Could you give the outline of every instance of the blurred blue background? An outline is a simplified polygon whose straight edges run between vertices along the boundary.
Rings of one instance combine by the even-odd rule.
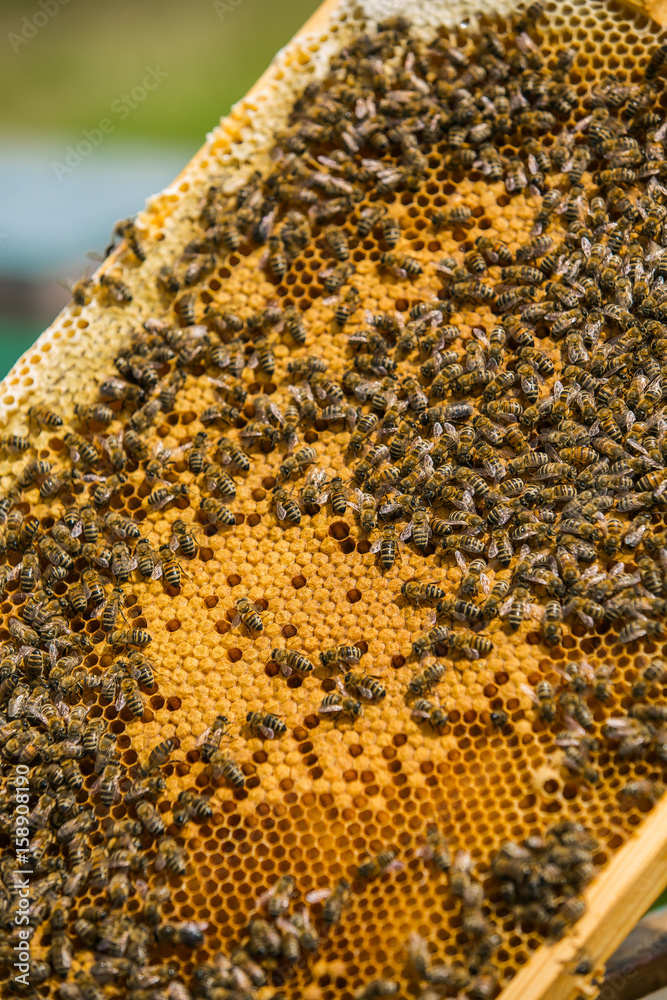
[[[115,221],[141,210],[146,198],[169,183],[203,142],[205,135],[244,93],[319,4],[313,0],[186,0],[117,0],[112,4],[83,0],[0,0],[0,331],[0,379],[70,297],[65,283],[96,267],[87,254],[105,249]]]

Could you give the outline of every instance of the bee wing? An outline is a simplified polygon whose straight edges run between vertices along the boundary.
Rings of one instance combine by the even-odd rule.
[[[510,596],[504,600],[499,607],[498,611],[499,617],[504,617],[508,614],[511,607],[514,601],[514,596]]]
[[[278,916],[275,921],[277,928],[285,934],[289,934],[298,936],[299,932],[293,923],[283,916]]]
[[[608,739],[615,740],[621,740],[636,733],[637,728],[633,720],[627,717],[613,717],[606,722],[604,728],[604,734]]]
[[[365,698],[369,700],[373,700],[373,694],[371,690],[367,687],[357,686],[355,690]]]
[[[276,735],[273,730],[263,725],[259,725],[258,728],[259,730],[266,739],[273,739]]]
[[[406,541],[412,535],[414,522],[412,521],[406,525],[399,535],[399,539],[402,541]]]
[[[369,395],[373,394],[380,387],[380,383],[376,381],[364,381],[355,387],[354,394],[361,402],[365,402]]]
[[[462,553],[458,549],[454,551],[455,559],[460,570],[465,573],[467,571],[468,565]]]
[[[117,694],[114,705],[114,706],[119,713],[123,707],[125,703],[125,696],[122,687],[119,685]]]
[[[557,746],[569,748],[578,747],[580,742],[581,737],[585,736],[586,732],[576,721],[569,716],[565,716],[566,730],[571,731],[571,735],[561,734],[561,736],[555,740]]]
[[[498,553],[499,549],[498,544],[496,538],[492,538],[488,550],[488,556],[491,560],[495,558]]]
[[[333,891],[329,886],[325,888],[315,889],[306,894],[305,901],[309,904],[315,904],[323,901],[330,897]]]
[[[539,700],[535,690],[531,687],[525,684],[520,684],[520,689],[529,699],[534,705],[539,705]]]
[[[175,498],[175,494],[168,494],[164,499],[153,505],[153,510],[159,510],[166,506],[169,502]]]
[[[373,543],[370,549],[371,554],[377,553],[380,549],[382,541],[382,536]]]
[[[173,535],[169,543],[169,548],[175,552],[179,548],[181,544],[180,537],[177,535]]]
[[[424,710],[413,709],[411,713],[413,717],[422,718],[429,718],[429,712]]]
[[[331,704],[329,705],[320,705],[318,711],[323,714],[327,713],[338,712],[342,711],[342,705]]]
[[[212,727],[208,727],[195,741],[195,746],[198,747],[202,745],[208,738],[212,730]]]

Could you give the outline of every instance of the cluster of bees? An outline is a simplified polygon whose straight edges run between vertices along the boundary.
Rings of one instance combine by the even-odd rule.
[[[568,928],[582,916],[587,907],[580,894],[596,873],[593,858],[598,845],[581,824],[565,820],[550,827],[543,836],[530,836],[520,843],[506,841],[490,860],[492,883],[485,885],[474,877],[470,855],[465,851],[457,851],[453,858],[448,845],[434,824],[427,829],[427,844],[419,852],[438,872],[447,874],[451,894],[460,901],[462,930],[468,941],[467,964],[433,965],[427,943],[419,934],[412,933],[409,943],[409,956],[415,978],[427,984],[420,994],[421,1000],[437,1000],[443,988],[459,993],[463,991],[474,1000],[487,1000],[495,994],[497,979],[490,958],[503,941],[488,914],[487,890],[496,895],[518,923],[534,926],[554,941],[560,940]],[[575,974],[583,975],[592,971],[592,961],[583,955],[578,959]]]
[[[559,648],[567,623],[589,631],[611,627],[622,644],[666,638],[667,534],[654,521],[667,506],[667,437],[662,385],[667,357],[667,126],[660,104],[667,45],[656,49],[639,84],[604,77],[582,98],[568,80],[575,54],[563,48],[548,67],[533,36],[543,8],[533,3],[504,40],[487,29],[458,49],[443,35],[422,42],[400,16],[355,39],[332,60],[327,79],[307,85],[276,145],[272,171],[250,176],[232,196],[213,184],[202,199],[197,231],[177,262],[156,275],[163,310],[133,335],[100,386],[100,402],[76,405],[71,428],[43,405],[30,408],[28,434],[0,438],[2,453],[18,460],[34,447],[33,431],[63,435],[60,465],[32,458],[16,469],[14,485],[0,496],[0,589],[13,603],[0,663],[0,753],[5,787],[16,763],[31,766],[31,931],[47,931],[48,951],[31,965],[29,998],[54,975],[61,1000],[99,1000],[106,984],[123,981],[129,1000],[244,999],[319,948],[321,933],[338,925],[352,897],[348,880],[310,894],[307,904],[323,902],[319,931],[286,875],[262,899],[236,952],[196,967],[187,987],[171,964],[150,964],[160,946],[200,947],[206,925],[168,921],[169,877],[184,877],[187,859],[176,837],[188,822],[212,817],[209,800],[190,790],[165,807],[163,769],[176,745],[167,739],[133,772],[123,766],[114,733],[90,711],[98,695],[140,718],[156,670],[144,651],[152,636],[124,620],[124,588],[135,574],[179,590],[183,560],[197,556],[200,532],[185,516],[172,522],[170,541],[155,551],[137,522],[114,509],[125,488],[143,475],[146,511],[192,506],[208,532],[235,527],[236,480],[250,471],[254,454],[279,453],[270,505],[286,529],[328,505],[338,519],[352,512],[382,572],[392,573],[404,547],[460,575],[456,593],[446,584],[410,579],[400,591],[407,604],[433,607],[431,625],[406,651],[416,667],[405,692],[414,718],[440,733],[448,715],[430,696],[455,658],[477,659],[494,649],[484,629],[497,618],[512,632],[535,618],[545,646]],[[515,250],[497,238],[480,236],[456,257],[428,260],[404,252],[395,198],[420,191],[433,152],[455,181],[472,172],[513,196],[538,198],[530,239]],[[593,876],[594,841],[566,820],[542,837],[503,846],[490,863],[501,900],[518,921],[556,939],[582,914],[581,891]],[[347,364],[332,372],[309,335],[307,311],[273,303],[250,315],[217,307],[205,284],[223,259],[246,246],[265,246],[262,268],[278,288],[314,240],[332,260],[318,278],[337,333],[349,331]],[[432,965],[424,941],[413,939],[409,958],[427,999],[464,992],[475,1000],[490,1000],[499,988],[491,959],[498,944],[484,887],[462,851],[454,857],[434,826],[422,855],[449,878],[471,946],[468,967]],[[597,784],[591,700],[604,707],[613,685],[613,668],[571,663],[558,691],[546,680],[528,691],[542,725],[566,724],[556,739],[569,772]],[[650,696],[667,676],[667,665],[655,659],[636,683],[627,716],[607,719],[603,736],[622,759],[667,758],[667,707]],[[353,250],[360,244],[377,247],[378,280],[407,283],[429,269],[440,291],[430,302],[417,297],[404,312],[361,313]],[[362,648],[343,645],[320,652],[321,666],[342,669],[319,714],[355,721],[363,706],[386,698],[381,680],[358,669]],[[157,419],[173,410],[184,387],[199,378],[214,386],[219,400],[197,415],[203,427],[176,452],[151,444]],[[199,743],[210,778],[243,790],[245,774],[223,746],[230,722],[220,714]],[[0,963],[14,960],[17,862],[8,852],[0,863]],[[74,301],[121,309],[133,299],[120,266],[74,287]],[[317,432],[337,427],[350,478],[318,468]],[[87,765],[97,777],[93,794],[107,810],[122,799],[130,817],[103,821],[77,798]],[[134,222],[116,226],[122,264],[139,269],[149,253]],[[470,206],[433,211],[432,228],[465,235],[476,219]],[[112,663],[96,673],[83,666],[93,644],[83,625],[97,620]],[[248,712],[247,732],[271,740],[287,732],[278,715]],[[316,669],[297,649],[276,648],[270,656],[286,676]],[[361,883],[391,871],[397,860],[389,849],[358,866]],[[255,635],[264,630],[260,611],[244,596],[233,621]],[[358,1000],[398,993],[393,980],[372,980],[357,991]],[[658,785],[636,780],[622,790],[626,797],[656,798]],[[469,334],[451,320],[465,308],[487,317]],[[47,529],[30,509],[31,502],[52,504],[58,518]],[[104,893],[105,905],[79,908],[76,898],[87,886]],[[0,808],[0,830],[11,836],[13,817],[9,795]],[[279,342],[294,348],[283,372],[274,348]],[[525,155],[508,158],[500,151],[510,139]],[[125,905],[139,893],[143,907],[131,918]],[[85,972],[74,959],[81,950],[94,956]],[[268,388],[251,394],[247,369]],[[510,719],[498,709],[491,719],[501,731]],[[266,380],[285,381],[275,400]]]

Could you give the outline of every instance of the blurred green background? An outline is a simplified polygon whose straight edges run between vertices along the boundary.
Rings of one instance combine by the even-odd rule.
[[[0,0],[0,313],[0,378],[50,321],[70,296],[63,284],[95,266],[86,253],[106,247],[114,222],[141,209],[146,198],[168,184],[202,143],[206,134],[243,94],[318,6],[317,0],[176,0],[117,0],[112,4],[81,0]],[[113,130],[78,163],[66,154],[105,118],[111,119]],[[162,78],[152,91],[138,91],[149,66]]]

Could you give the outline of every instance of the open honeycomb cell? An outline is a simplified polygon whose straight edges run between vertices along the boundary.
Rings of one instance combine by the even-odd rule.
[[[411,2],[400,11],[379,2],[326,4],[170,188],[124,228],[109,259],[3,382],[0,733],[3,775],[0,958],[11,996],[215,998],[495,997],[595,995],[590,982],[621,935],[667,880],[664,845],[665,583],[662,261],[666,229],[662,31],[648,17],[613,3],[551,3],[513,12]],[[12,976],[21,909],[13,872],[31,859],[30,968],[24,983]],[[21,774],[29,773],[30,855],[17,855],[14,842]],[[420,651],[440,599],[437,624],[444,630]],[[494,394],[485,390],[502,371],[513,377]],[[418,544],[419,517],[426,510],[431,529]],[[541,222],[550,191],[560,198]]]

